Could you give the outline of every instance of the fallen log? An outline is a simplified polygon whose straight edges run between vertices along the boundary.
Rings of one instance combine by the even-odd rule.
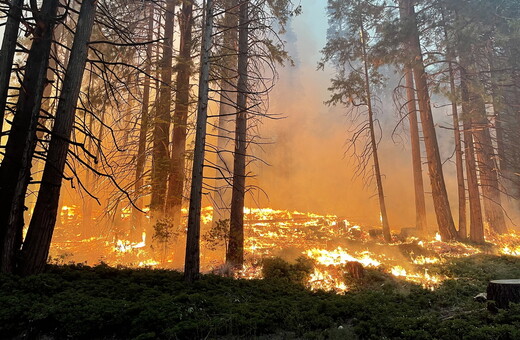
[[[505,309],[509,307],[510,302],[516,303],[520,303],[520,279],[508,279],[506,280],[494,280],[489,282],[487,289],[487,299],[495,301],[496,307]]]

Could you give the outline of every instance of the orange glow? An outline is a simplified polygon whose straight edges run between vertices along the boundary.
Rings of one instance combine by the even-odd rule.
[[[459,242],[443,242],[439,233],[432,240],[412,238],[388,244],[382,243],[382,235],[368,233],[371,228],[359,225],[333,215],[323,215],[265,208],[244,208],[245,223],[245,255],[247,262],[242,270],[234,273],[235,278],[250,279],[262,278],[261,258],[276,256],[295,258],[302,255],[314,260],[314,268],[307,282],[308,289],[344,292],[349,290],[349,283],[344,280],[349,263],[357,262],[365,268],[379,270],[400,279],[418,284],[428,289],[435,289],[446,277],[429,273],[428,266],[443,263],[446,258],[468,256],[482,253],[483,249]],[[166,243],[160,243],[153,237],[143,231],[139,240],[132,240],[126,237],[94,237],[83,238],[71,228],[57,228],[50,255],[62,262],[72,261],[93,264],[102,261],[110,265],[122,265],[132,267],[181,268],[178,257],[182,250],[171,250]],[[495,245],[495,253],[520,257],[520,233],[513,232],[505,235],[486,235],[486,241]],[[222,265],[224,261],[222,251],[209,251],[206,243],[211,241],[202,239],[201,248],[201,260],[202,270],[206,272],[213,271],[227,276],[231,272]],[[61,213],[62,223],[76,226],[78,218],[76,205],[62,207]],[[213,208],[205,207],[201,211],[202,233],[207,232],[212,224]],[[130,224],[132,211],[126,208],[121,210],[121,218]],[[179,243],[173,248],[181,247],[184,240],[180,239]],[[403,253],[401,249],[413,249],[409,252]],[[182,209],[183,214],[187,215],[187,209]]]

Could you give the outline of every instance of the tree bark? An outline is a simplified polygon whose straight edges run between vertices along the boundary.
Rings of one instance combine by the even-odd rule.
[[[237,94],[237,110],[235,136],[235,149],[234,154],[233,177],[232,196],[231,200],[229,244],[226,256],[226,262],[235,268],[240,269],[243,267],[244,259],[244,207],[246,175],[247,137],[247,121],[248,117],[247,108],[248,80],[248,60],[249,56],[248,49],[249,20],[248,16],[249,4],[249,0],[245,0],[240,4],[239,13],[238,40],[238,71]]]
[[[455,148],[457,181],[458,195],[459,217],[458,230],[460,239],[466,239],[467,235],[466,216],[466,199],[464,178],[463,159],[463,154],[461,142],[460,124],[459,120],[457,102],[455,98],[456,94],[455,76],[451,60],[449,63],[450,90],[452,97],[451,101],[452,103],[452,114],[454,129]]]
[[[171,117],[172,79],[173,36],[174,26],[174,15],[176,0],[167,0],[166,5],[164,41],[162,45],[163,51],[162,59],[160,64],[161,72],[161,82],[159,90],[159,100],[154,121],[153,146],[152,154],[153,160],[151,185],[152,191],[150,208],[155,217],[162,217],[164,213],[166,198],[169,169],[170,169],[169,153],[169,134]]]
[[[480,243],[484,242],[484,231],[478,184],[476,164],[474,145],[474,139],[472,126],[471,109],[468,86],[467,81],[467,77],[465,69],[461,67],[460,71],[461,83],[461,90],[463,117],[464,138],[465,146],[465,155],[469,202],[470,214],[470,239],[474,242]]]
[[[220,220],[230,219],[230,207],[232,190],[229,184],[231,180],[233,172],[233,160],[231,147],[233,140],[234,123],[236,118],[237,82],[237,71],[238,21],[237,0],[230,0],[228,3],[223,25],[225,30],[223,34],[222,51],[224,55],[222,59],[223,64],[220,73],[221,78],[220,83],[220,98],[218,124],[217,139],[217,152],[213,204],[213,215],[212,220],[214,225]]]
[[[2,128],[4,120],[11,74],[14,57],[17,43],[20,21],[21,23],[23,0],[11,0],[7,21],[5,25],[3,38],[2,42],[2,46],[0,50],[0,137],[2,134]]]
[[[459,238],[455,227],[452,216],[446,188],[438,145],[431,108],[429,92],[427,81],[427,76],[423,62],[420,40],[415,11],[413,6],[411,0],[401,0],[402,12],[404,18],[410,22],[409,33],[411,57],[411,61],[418,97],[422,128],[428,163],[429,174],[436,217],[440,235],[446,241]]]
[[[473,141],[478,160],[478,168],[483,198],[483,202],[486,220],[492,230],[499,234],[507,232],[504,213],[501,206],[501,201],[497,170],[499,166],[494,162],[495,155],[490,133],[484,97],[484,87],[478,77],[478,70],[472,49],[461,47],[459,53],[461,68],[463,67],[465,100],[465,115],[472,121],[472,127]]]
[[[173,121],[171,166],[169,179],[168,194],[166,204],[166,214],[173,217],[173,223],[175,226],[180,225],[182,203],[183,199],[185,176],[187,126],[190,100],[191,55],[193,16],[193,6],[191,0],[186,0],[183,4],[180,19],[180,48],[177,66],[178,71],[176,83],[177,89]]]
[[[416,216],[416,228],[421,231],[426,231],[427,227],[426,212],[424,192],[424,186],[422,172],[420,141],[418,123],[414,83],[413,78],[413,72],[410,67],[406,67],[405,72],[406,89],[407,97],[408,115],[410,126],[410,131],[412,158],[414,185]]]
[[[487,289],[487,299],[495,301],[496,307],[501,308],[509,308],[509,302],[520,303],[520,279],[510,279],[508,280],[494,280],[489,282]]]
[[[136,201],[136,206],[142,208],[143,208],[143,199],[141,198],[144,181],[143,175],[146,163],[146,156],[148,129],[150,122],[149,112],[150,98],[150,82],[152,50],[153,46],[151,42],[153,39],[154,17],[154,6],[151,2],[147,6],[149,10],[148,17],[148,33],[147,37],[148,43],[146,50],[147,61],[146,62],[143,89],[141,111],[141,121],[139,135],[137,156],[136,157],[136,169],[134,190],[137,196]],[[136,229],[142,232],[142,212],[141,212],[134,208],[132,214]]]
[[[210,58],[212,42],[211,39],[213,28],[213,13],[214,7],[213,0],[206,0],[205,7],[205,11],[204,26],[201,49],[201,65],[199,79],[199,86],[195,144],[194,156],[192,172],[192,182],[191,186],[186,247],[184,278],[187,282],[192,282],[199,277],[200,265],[200,220],[202,197],[203,173],[205,149],[209,85],[209,76]]]
[[[61,92],[49,147],[47,159],[42,178],[42,182],[34,212],[21,253],[20,264],[18,268],[19,274],[28,275],[39,273],[43,271],[46,263],[58,210],[59,200],[63,174],[67,156],[70,138],[75,119],[75,111],[87,58],[88,50],[88,43],[92,30],[96,10],[97,0],[83,0],[81,7],[70,57]]]
[[[19,96],[15,114],[9,135],[5,151],[5,157],[0,167],[0,229],[0,272],[13,272],[15,263],[14,259],[21,246],[23,225],[23,216],[26,191],[30,181],[32,158],[36,145],[36,132],[44,89],[47,82],[47,71],[58,4],[58,0],[47,0],[43,2],[41,10],[35,9],[37,24],[30,49],[23,81]]]
[[[484,208],[487,222],[491,230],[499,234],[507,233],[507,230],[504,213],[501,204],[501,196],[499,187],[497,169],[498,165],[494,162],[494,152],[490,133],[487,118],[484,116],[475,128],[475,148],[477,153],[480,178],[482,188]]]

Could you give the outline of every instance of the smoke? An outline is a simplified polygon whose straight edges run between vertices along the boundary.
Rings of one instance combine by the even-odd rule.
[[[291,55],[295,60],[295,67],[279,68],[280,80],[271,95],[270,111],[285,116],[283,120],[266,120],[260,130],[261,135],[272,143],[263,147],[263,152],[257,155],[269,162],[269,166],[261,164],[253,169],[257,176],[255,184],[267,192],[268,197],[260,193],[249,199],[248,205],[269,206],[273,208],[335,214],[357,223],[379,225],[379,209],[374,182],[367,185],[363,178],[354,178],[355,162],[346,155],[349,126],[343,107],[329,107],[323,103],[330,97],[327,89],[333,70],[326,67],[324,71],[317,71],[316,66],[321,57],[319,51],[325,44],[327,25],[325,5],[309,0],[302,0],[303,15],[293,19],[287,33],[282,36]],[[397,129],[398,135],[392,140],[392,133],[399,120],[396,107],[392,99],[392,93],[400,76],[389,72],[390,80],[387,88],[380,93],[379,118],[382,128],[382,137],[379,149],[385,194],[390,223],[393,229],[415,226],[415,209],[411,160],[408,132],[408,121],[404,120],[405,129]],[[444,171],[455,223],[458,219],[457,188],[454,159],[450,160],[454,149],[452,122],[447,105],[434,109],[441,158],[445,160]],[[423,147],[423,176],[425,184],[429,231],[437,230],[430,189],[426,160]],[[432,102],[438,102],[442,100],[437,98]]]

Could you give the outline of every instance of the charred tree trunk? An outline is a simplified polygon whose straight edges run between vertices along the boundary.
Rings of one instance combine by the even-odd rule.
[[[410,126],[410,131],[412,158],[415,196],[416,218],[416,228],[421,231],[425,231],[427,228],[426,212],[424,192],[424,186],[422,172],[420,142],[416,104],[415,91],[413,77],[413,71],[408,67],[405,69],[408,115]]]
[[[403,6],[401,13],[403,18],[409,22],[409,33],[411,57],[411,61],[417,92],[423,133],[428,163],[429,174],[432,191],[433,200],[439,232],[443,240],[452,240],[458,238],[458,234],[453,221],[445,183],[434,123],[431,108],[429,91],[427,81],[427,76],[423,61],[419,34],[414,6],[410,0],[401,0],[401,6]]]
[[[239,13],[238,40],[238,71],[237,94],[237,110],[235,136],[235,143],[233,175],[232,197],[231,202],[229,243],[226,258],[226,263],[230,264],[233,268],[241,269],[244,262],[244,210],[246,171],[247,141],[247,121],[248,117],[247,106],[248,80],[248,44],[249,22],[248,16],[249,4],[249,0],[245,0],[240,4]]]
[[[235,120],[237,93],[236,89],[237,85],[237,50],[238,40],[237,29],[238,23],[237,0],[230,0],[228,4],[225,16],[223,22],[224,27],[222,52],[224,56],[222,60],[223,65],[220,71],[220,97],[217,138],[217,153],[213,205],[213,214],[212,219],[214,226],[218,221],[226,220],[230,218],[231,189],[229,184],[233,173],[233,160],[231,147],[233,139],[233,133]]]
[[[178,71],[177,76],[177,89],[173,122],[171,165],[168,190],[168,194],[166,204],[166,213],[173,217],[173,225],[180,225],[182,203],[183,199],[185,176],[187,126],[190,100],[191,55],[193,16],[193,6],[191,1],[188,0],[183,3],[180,19],[180,48],[177,66]]]
[[[199,86],[195,144],[189,210],[184,275],[184,279],[189,282],[192,282],[198,278],[200,269],[200,218],[202,198],[203,175],[205,148],[209,85],[209,76],[210,58],[212,42],[211,39],[213,28],[213,0],[206,0],[205,9],[204,27],[202,40],[201,53],[201,65],[199,79]]]
[[[161,82],[159,90],[159,100],[154,121],[153,146],[153,151],[152,153],[153,161],[151,185],[152,187],[150,208],[156,217],[161,217],[164,213],[167,189],[167,180],[170,167],[169,154],[169,135],[171,116],[172,76],[173,38],[175,6],[176,0],[167,0],[166,5],[164,41],[162,45],[163,53],[160,65],[161,71]]]
[[[152,51],[153,46],[151,42],[153,39],[154,17],[154,5],[151,3],[147,5],[149,9],[148,18],[148,33],[147,37],[148,43],[146,50],[147,61],[146,62],[143,88],[141,112],[141,121],[139,135],[137,156],[136,157],[136,165],[135,184],[134,189],[137,196],[136,201],[136,207],[143,208],[142,192],[144,181],[144,173],[146,162],[146,155],[148,131],[150,123],[149,111],[150,101],[150,82]],[[141,212],[134,208],[132,214],[136,229],[142,232],[142,212]]]
[[[5,152],[5,157],[0,167],[0,272],[12,272],[14,268],[14,257],[19,250],[22,242],[23,219],[25,196],[30,179],[32,158],[36,145],[36,132],[44,89],[47,82],[46,77],[52,41],[52,36],[57,12],[58,0],[48,0],[43,2],[41,10],[34,8],[38,25],[34,33],[33,42],[30,49],[19,97]]]
[[[0,52],[0,137],[2,134],[2,128],[5,114],[12,67],[17,43],[20,21],[21,23],[23,0],[11,0],[7,21],[5,25],[2,46]]]
[[[18,268],[19,274],[28,275],[42,272],[46,263],[58,210],[59,200],[64,168],[66,162],[70,138],[75,118],[75,111],[87,58],[88,50],[88,43],[92,30],[96,9],[97,0],[83,0],[81,7],[70,57],[61,92],[47,158],[42,178],[42,182],[34,212],[23,247],[21,254],[20,264]]]

